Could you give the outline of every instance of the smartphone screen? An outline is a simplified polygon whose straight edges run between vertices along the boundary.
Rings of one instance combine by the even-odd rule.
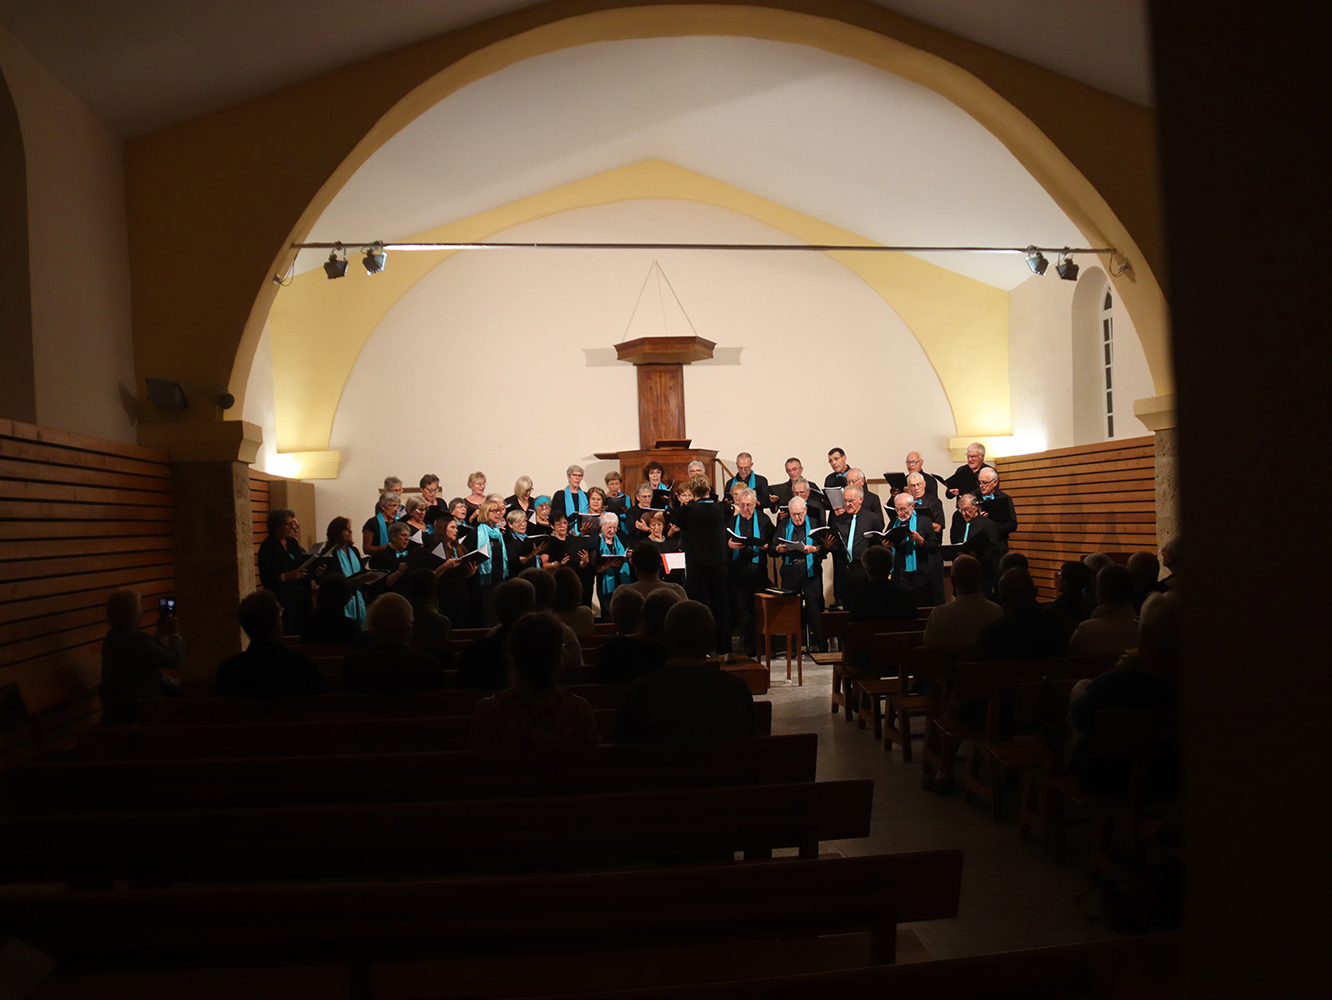
[[[167,597],[159,598],[159,614],[165,614],[174,616],[175,612],[175,602],[174,598]]]

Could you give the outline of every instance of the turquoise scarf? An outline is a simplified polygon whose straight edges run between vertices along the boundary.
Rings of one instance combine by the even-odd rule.
[[[904,569],[906,573],[915,572],[917,568],[917,560],[914,541],[909,540],[911,546],[904,562]],[[917,531],[917,515],[913,512],[909,520],[905,522],[897,518],[894,526],[903,525],[907,526],[909,531]]]
[[[814,558],[813,554],[805,553],[806,568],[808,575],[813,576],[814,570]],[[788,516],[784,538],[789,541],[793,540],[793,530],[795,526],[793,521]],[[804,531],[806,544],[810,544],[808,540],[808,535],[810,523],[806,514],[806,522],[804,526]],[[794,558],[794,554],[789,554],[785,557],[790,560]]]
[[[755,564],[760,563],[761,555],[757,547],[751,548],[752,554],[751,562]],[[750,519],[754,529],[753,535],[746,537],[760,538],[756,517]],[[734,530],[737,535],[743,534],[741,530],[741,517],[737,513]],[[739,559],[745,550],[741,549],[739,550],[732,550],[732,559]]]

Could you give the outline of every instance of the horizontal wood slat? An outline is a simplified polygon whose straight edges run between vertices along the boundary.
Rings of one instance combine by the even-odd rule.
[[[1014,498],[1020,527],[1010,538],[1010,548],[1027,556],[1031,573],[1044,600],[1055,597],[1054,579],[1060,564],[1092,552],[1127,552],[1156,549],[1154,438],[1144,437],[999,459],[995,463],[1003,490]]]
[[[170,480],[140,475],[136,475],[35,462],[0,459],[0,478],[57,483],[68,483],[80,485],[156,492],[169,494],[171,489]]]
[[[4,444],[0,451],[6,458],[44,463],[52,466],[105,471],[136,475],[170,481],[169,466],[142,460],[111,455],[72,450],[10,440],[0,437]]]
[[[18,541],[0,541],[0,561],[45,558],[82,554],[127,553],[154,550],[170,550],[172,546],[171,536],[167,534],[119,536],[65,539],[33,539]]]
[[[0,518],[16,520],[73,519],[103,518],[160,522],[170,522],[171,512],[169,507],[142,506],[55,504],[37,501],[0,500]]]
[[[8,650],[12,644],[42,636],[71,630],[95,623],[101,625],[104,621],[104,597],[85,607],[18,621],[0,625],[0,645]],[[157,617],[156,598],[143,593],[145,611],[144,628],[155,624]]]
[[[84,516],[76,511],[62,510],[65,505],[77,505],[130,504],[170,509],[171,495],[166,493],[37,482],[27,482],[0,478],[0,499],[17,500],[41,500],[50,501],[52,505],[52,516],[80,517]]]
[[[79,575],[128,567],[163,565],[171,565],[173,556],[171,551],[158,549],[154,551],[119,553],[33,560],[21,560],[0,562],[0,582],[49,578],[53,575],[76,583]]]
[[[70,521],[0,521],[0,540],[120,538],[132,536],[149,536],[162,537],[171,540],[171,527],[169,521],[126,521],[122,520]]]
[[[24,620],[46,615],[52,615],[89,607],[101,608],[112,592],[125,586],[132,586],[142,594],[145,606],[155,601],[157,597],[171,594],[174,589],[174,577],[169,575],[157,580],[145,573],[142,578],[106,584],[86,590],[0,605],[0,623]]]

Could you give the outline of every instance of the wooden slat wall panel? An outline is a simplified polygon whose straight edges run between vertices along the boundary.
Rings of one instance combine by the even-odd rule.
[[[1062,562],[1080,557],[1089,552],[1128,553],[1139,550],[1156,551],[1154,438],[1142,437],[995,460],[1003,490],[1014,498],[1020,526],[1010,539],[1010,549],[1026,554],[1043,600],[1054,599],[1054,576]]]
[[[255,561],[255,575],[256,587],[259,586],[259,572],[257,558],[259,547],[267,536],[266,518],[271,508],[270,481],[275,478],[252,468],[250,474],[250,495],[252,510],[253,542]]]
[[[25,712],[43,714],[48,728],[86,724],[99,708],[94,689],[100,673],[100,643],[104,630],[102,606],[111,592],[123,586],[134,586],[144,595],[147,627],[156,623],[156,599],[173,592],[170,470],[165,452],[0,419],[0,691],[13,684]],[[0,759],[28,751],[26,729],[17,729],[0,740]]]

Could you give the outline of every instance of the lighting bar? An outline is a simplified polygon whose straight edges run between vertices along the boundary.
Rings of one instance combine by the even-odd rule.
[[[784,251],[826,252],[988,253],[1025,255],[1034,250],[1054,254],[1118,254],[1117,248],[1018,247],[846,245],[842,244],[728,244],[704,243],[636,243],[450,242],[361,243],[345,241],[294,243],[289,248],[297,250],[313,249],[330,250],[350,246],[379,246],[384,251],[433,251],[456,250],[535,249],[571,250],[667,250]]]

